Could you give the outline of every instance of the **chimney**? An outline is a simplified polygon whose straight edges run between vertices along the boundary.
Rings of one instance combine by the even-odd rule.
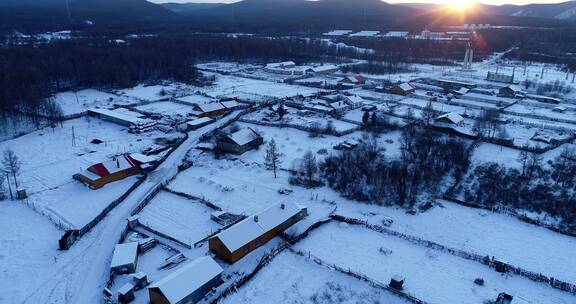
[[[120,168],[120,165],[118,157],[116,160],[117,168]]]
[[[282,211],[283,210],[285,209],[285,205],[283,202],[280,207],[281,207]]]
[[[257,222],[259,221],[257,220],[259,220],[257,215],[254,216],[254,221]]]

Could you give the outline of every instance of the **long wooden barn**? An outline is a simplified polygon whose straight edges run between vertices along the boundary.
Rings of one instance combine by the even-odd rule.
[[[307,209],[294,203],[279,203],[271,206],[259,213],[251,216],[234,225],[209,239],[209,248],[216,256],[225,261],[232,264],[239,260],[251,252],[269,241],[302,219],[307,215]]]

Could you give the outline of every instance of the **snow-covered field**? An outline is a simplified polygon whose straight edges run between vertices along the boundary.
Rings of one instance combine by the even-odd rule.
[[[315,304],[330,304],[335,303],[344,304],[367,303],[381,303],[391,304],[410,303],[388,292],[377,289],[354,278],[329,270],[293,253],[285,252],[279,255],[247,284],[241,288],[235,293],[225,299],[222,303],[275,303],[302,304],[306,303]]]
[[[216,81],[213,86],[201,89],[200,91],[205,93],[214,98],[225,97],[233,97],[237,96],[242,97],[252,96],[255,98],[280,98],[293,97],[299,95],[309,95],[314,94],[320,91],[319,89],[301,86],[297,86],[260,80],[239,77],[226,75],[217,75]]]
[[[26,298],[42,280],[47,279],[45,269],[55,266],[62,253],[57,250],[57,240],[62,233],[52,223],[23,204],[19,202],[0,201],[0,281],[6,284],[0,284],[0,303],[19,303]],[[13,282],[8,284],[5,282]]]
[[[536,283],[518,276],[504,276],[481,264],[410,243],[406,241],[369,230],[344,224],[328,224],[313,232],[310,236],[294,246],[327,262],[362,273],[386,285],[395,274],[405,276],[404,291],[431,303],[482,303],[487,300],[495,300],[499,292],[506,292],[514,296],[517,303],[572,303],[574,298],[571,294],[560,291],[541,283]],[[485,286],[479,286],[474,283],[475,278],[484,278]],[[385,254],[381,251],[392,251]]]
[[[171,116],[174,115],[178,115],[185,116],[193,111],[192,106],[177,103],[168,101],[161,102],[152,103],[136,107],[136,109],[140,110],[144,112],[148,112],[158,114]]]
[[[139,223],[172,237],[186,244],[192,245],[196,242],[204,238],[222,227],[211,220],[209,215],[214,211],[198,201],[192,200],[167,192],[162,191],[153,200],[139,215]]]
[[[61,127],[43,129],[12,140],[5,141],[0,143],[0,151],[8,148],[12,149],[22,162],[21,173],[18,181],[20,186],[26,190],[29,196],[28,203],[35,206],[41,213],[46,214],[56,222],[61,222],[63,226],[79,228],[96,216],[104,207],[125,192],[137,180],[133,178],[110,184],[100,190],[91,190],[72,178],[74,174],[81,172],[91,165],[109,160],[116,154],[140,152],[145,147],[153,145],[156,138],[166,136],[165,134],[154,132],[135,135],[127,132],[126,128],[94,118],[79,118],[65,121]],[[102,144],[94,144],[90,142],[94,139],[103,140]]]
[[[57,94],[53,98],[54,101],[61,106],[64,115],[78,114],[86,111],[91,108],[98,107],[111,107],[115,105],[127,105],[133,103],[129,98],[121,97],[113,94],[91,89],[74,92],[66,92]]]
[[[338,213],[348,216],[367,220],[372,223],[381,225],[383,218],[390,218],[394,220],[394,224],[389,228],[403,233],[439,243],[449,247],[498,258],[531,271],[538,272],[569,282],[576,282],[575,262],[570,253],[576,251],[576,238],[559,234],[546,229],[522,222],[512,217],[462,206],[444,201],[440,201],[445,208],[435,207],[425,213],[414,216],[406,214],[404,210],[390,207],[386,208],[366,205],[354,207],[353,203],[339,205]],[[373,216],[370,212],[377,213]]]

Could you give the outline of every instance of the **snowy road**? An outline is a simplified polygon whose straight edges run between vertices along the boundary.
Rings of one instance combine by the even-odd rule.
[[[189,133],[189,137],[178,147],[169,156],[156,170],[149,174],[146,180],[134,191],[99,224],[81,239],[53,265],[48,269],[43,270],[43,277],[48,278],[38,286],[20,303],[99,303],[102,299],[102,292],[108,279],[110,260],[115,246],[121,237],[121,233],[126,224],[125,220],[139,203],[145,198],[159,185],[169,180],[178,173],[178,166],[185,158],[188,151],[197,143],[201,136],[228,122],[240,114],[237,112],[220,120],[215,123]]]

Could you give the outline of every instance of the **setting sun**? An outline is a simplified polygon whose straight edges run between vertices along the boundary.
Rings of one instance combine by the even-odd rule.
[[[444,0],[443,3],[448,7],[455,10],[460,11],[462,12],[467,11],[473,7],[476,3],[476,1],[472,0]]]

